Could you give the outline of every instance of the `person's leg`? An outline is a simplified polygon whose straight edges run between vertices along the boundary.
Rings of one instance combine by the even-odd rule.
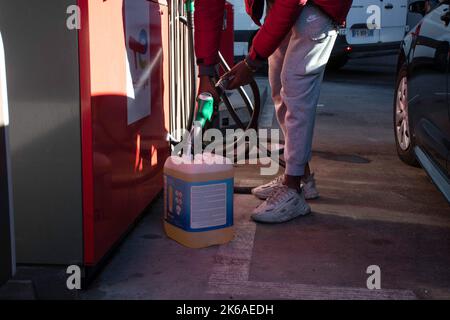
[[[286,107],[283,103],[281,96],[282,83],[281,82],[281,74],[285,56],[291,35],[290,31],[289,33],[277,49],[268,59],[269,68],[268,73],[268,78],[271,90],[271,96],[274,104],[276,117],[278,121],[281,130],[285,133],[284,118],[285,120]],[[267,14],[271,10],[274,0],[267,0]]]
[[[311,5],[307,5],[303,10],[294,28],[285,54],[281,77],[281,96],[285,111],[284,117],[280,122],[284,125],[285,135],[285,155],[287,164],[283,184],[259,206],[253,211],[252,219],[258,222],[271,223],[278,223],[285,222],[300,216],[309,214],[312,210],[307,203],[305,192],[299,192],[302,177],[308,174],[308,163],[311,158],[311,149],[316,107],[318,101],[324,69],[330,55],[337,34],[332,22],[323,12]]]
[[[277,50],[270,56],[268,60],[269,64],[269,82],[271,89],[271,94],[275,109],[276,118],[282,131],[284,136],[286,137],[287,131],[285,127],[285,121],[287,109],[285,105],[281,96],[282,83],[281,82],[281,74],[284,62],[284,60],[291,36],[291,33],[289,33],[284,40]],[[308,179],[311,174],[309,163],[305,167],[304,179]],[[298,188],[300,188],[300,184],[298,184]]]
[[[278,121],[280,128],[285,136],[286,132],[284,123],[285,115],[287,110],[285,106],[281,97],[281,88],[282,90],[281,76],[282,68],[284,63],[284,59],[291,35],[289,34],[284,40],[276,51],[270,56],[268,60],[269,64],[269,71],[268,75],[271,92],[272,99],[274,104],[276,117]]]
[[[307,6],[304,10],[293,29],[273,55],[269,59],[269,80],[277,118],[285,139],[285,154],[287,165],[284,177],[278,178],[262,186],[252,189],[252,193],[260,199],[265,199],[272,194],[274,189],[283,183],[293,189],[300,191],[302,179],[305,183],[307,199],[314,199],[318,197],[314,179],[311,175],[309,164],[311,146],[306,153],[306,162],[301,162],[301,175],[297,169],[299,163],[297,153],[303,153],[295,148],[299,134],[296,130],[297,124],[291,119],[291,130],[287,130],[286,121],[302,111],[296,110],[303,106],[302,98],[308,101],[312,99],[313,111],[309,105],[305,106],[307,118],[312,118],[311,126],[314,127],[314,120],[315,108],[320,91],[320,85],[324,68],[334,44],[333,25],[330,19],[321,12],[315,13],[318,9]],[[286,97],[291,105],[291,111],[288,115],[288,108],[282,96],[282,76],[288,86],[287,91],[289,95],[294,91],[303,90],[309,86],[317,89],[306,93],[296,101],[292,102],[291,96],[287,95]],[[312,139],[312,132],[308,138],[305,132],[313,130],[309,128],[300,134],[305,140]],[[305,21],[312,15],[318,18],[312,22],[313,26],[309,26]],[[316,67],[311,60],[320,63]],[[294,132],[293,137],[289,137],[290,132]],[[289,60],[284,59],[289,53]],[[322,54],[322,58],[317,58],[317,56]],[[307,83],[301,87],[302,83]]]
[[[282,85],[281,96],[286,109],[284,121],[286,136],[285,154],[286,162],[285,185],[293,189],[299,189],[302,177],[310,174],[308,163],[311,159],[313,132],[315,121],[315,115],[325,68],[330,56],[337,34],[335,27],[331,19],[319,9],[312,5],[307,5],[294,26],[285,57],[281,77]]]
[[[285,137],[286,133],[284,122],[285,116],[287,109],[281,97],[281,90],[282,86],[281,81],[281,73],[284,62],[285,54],[289,43],[290,33],[273,54],[268,58],[269,66],[269,77],[268,77],[271,90],[271,94],[275,109],[275,113],[280,127]],[[265,201],[282,183],[284,176],[280,176],[267,183],[252,189],[252,194]]]
[[[302,179],[308,179],[311,175],[311,171],[309,162],[308,162],[305,167],[305,172]]]
[[[269,59],[269,82],[271,89],[271,94],[274,104],[276,117],[279,124],[279,126],[283,133],[284,138],[286,139],[287,131],[285,125],[285,121],[287,109],[285,105],[281,96],[281,91],[282,87],[281,80],[281,73],[284,61],[284,59],[291,35],[289,34],[286,38],[281,45]],[[309,163],[305,167],[304,179],[308,179],[311,174]],[[300,187],[300,184],[297,185]]]

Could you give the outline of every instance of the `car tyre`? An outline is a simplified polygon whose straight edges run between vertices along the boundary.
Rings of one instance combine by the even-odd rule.
[[[403,162],[409,165],[418,167],[419,164],[415,156],[414,149],[415,145],[413,132],[410,127],[408,103],[408,74],[406,65],[404,65],[399,69],[396,85],[396,89],[394,97],[393,110],[393,118],[395,142],[398,156]]]
[[[327,68],[328,70],[337,71],[342,68],[346,65],[349,59],[348,55],[341,55],[337,56],[331,57],[327,65]]]

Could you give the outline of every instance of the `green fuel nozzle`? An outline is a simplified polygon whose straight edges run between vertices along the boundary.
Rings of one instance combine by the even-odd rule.
[[[211,121],[212,116],[214,111],[214,99],[211,93],[206,92],[200,94],[197,99],[197,108],[196,112],[195,121],[200,123],[202,128],[204,128],[207,121]]]
[[[193,13],[195,9],[194,4],[194,0],[186,0],[184,6],[185,4],[185,11],[188,13]]]

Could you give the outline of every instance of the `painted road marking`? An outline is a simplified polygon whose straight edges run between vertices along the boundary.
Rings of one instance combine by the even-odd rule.
[[[228,281],[222,281],[213,283],[209,282],[209,289],[208,293],[217,294],[223,294],[237,296],[244,296],[251,297],[264,295],[266,292],[267,298],[301,300],[413,300],[417,298],[412,291],[406,290],[370,290],[366,288],[334,287],[329,287],[287,283],[259,282],[254,282],[250,281],[244,282],[228,279]]]
[[[418,298],[411,290],[369,290],[365,288],[339,287],[329,287],[310,285],[287,283],[261,282],[249,281],[249,276],[256,229],[256,224],[250,221],[244,221],[239,223],[236,227],[236,238],[228,244],[220,247],[216,256],[216,260],[209,279],[207,293],[215,295],[227,295],[251,297],[267,295],[267,298],[276,299],[313,299],[317,300],[328,299],[336,300],[349,299],[372,300],[388,299],[391,300],[409,300]]]

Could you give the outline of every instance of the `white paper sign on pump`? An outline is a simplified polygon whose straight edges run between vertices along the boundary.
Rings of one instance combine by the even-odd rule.
[[[150,9],[147,1],[125,0],[125,7],[126,44],[127,52],[127,61],[126,65],[127,83],[127,117],[129,125],[151,114],[151,78],[150,33]]]
[[[0,127],[5,127],[9,125],[8,108],[7,90],[6,79],[6,74],[5,59],[3,43],[2,36],[0,32]]]

